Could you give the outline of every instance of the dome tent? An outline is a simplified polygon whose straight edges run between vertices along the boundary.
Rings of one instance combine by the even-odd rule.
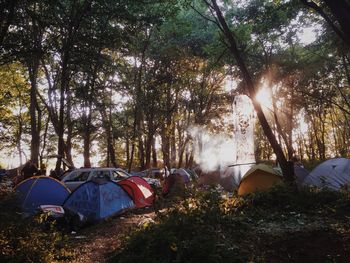
[[[64,209],[76,214],[84,216],[87,221],[94,222],[98,221],[123,211],[123,210],[134,207],[134,204],[130,196],[116,182],[105,180],[88,181],[76,188],[66,200],[63,205]]]
[[[243,177],[239,185],[238,190],[238,195],[244,195],[258,191],[263,191],[268,189],[277,184],[281,184],[283,182],[281,176],[271,167],[267,165],[263,164],[258,164],[251,167],[246,173]]]
[[[326,187],[330,189],[337,190],[347,185],[350,186],[350,159],[344,158],[334,158],[325,161],[320,164],[311,171],[309,175],[305,178],[302,184],[307,185],[319,187]]]
[[[177,174],[183,177],[183,179],[186,184],[192,181],[192,177],[191,176],[185,169],[181,168],[177,169],[173,169],[172,173],[175,174]]]
[[[117,184],[121,186],[132,198],[134,202],[136,207],[139,208],[148,206],[152,205],[155,198],[154,193],[151,186],[147,183],[147,181],[140,177],[136,176],[132,176],[128,178],[117,182]]]
[[[70,192],[68,188],[56,179],[46,176],[36,176],[25,180],[16,185],[14,189],[18,194],[20,203],[24,212],[27,214],[31,215],[35,214],[37,210],[40,205],[62,205],[66,198],[69,196]]]

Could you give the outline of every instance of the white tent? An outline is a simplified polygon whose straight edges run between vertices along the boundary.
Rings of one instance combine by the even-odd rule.
[[[347,185],[350,186],[350,159],[344,158],[336,158],[325,161],[312,170],[309,175],[305,178],[302,184],[304,185],[308,185],[320,187],[326,187],[335,190],[339,190],[343,186]]]

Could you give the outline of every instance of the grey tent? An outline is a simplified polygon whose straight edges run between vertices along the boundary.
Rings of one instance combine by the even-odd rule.
[[[334,190],[338,190],[342,187],[347,185],[350,186],[350,159],[344,158],[336,158],[325,161],[312,170],[308,176],[306,177],[302,183],[304,185],[308,185],[320,187],[326,187]]]

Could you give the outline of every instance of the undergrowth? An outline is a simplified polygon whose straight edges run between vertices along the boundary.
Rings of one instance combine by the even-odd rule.
[[[49,262],[70,261],[73,259],[73,255],[67,247],[67,241],[63,232],[58,229],[54,221],[48,220],[47,215],[42,214],[35,217],[26,218],[22,217],[21,211],[16,202],[16,196],[12,193],[2,193],[0,201],[0,262]]]
[[[310,188],[296,189],[283,186],[278,186],[267,192],[252,194],[245,197],[234,196],[227,198],[214,189],[205,192],[195,191],[188,193],[185,199],[174,203],[168,209],[164,209],[158,216],[155,224],[146,225],[136,230],[127,237],[122,248],[115,252],[111,258],[110,262],[210,262],[266,262],[264,251],[267,242],[276,242],[276,238],[285,238],[286,233],[307,231],[307,225],[313,223],[316,218],[322,218],[322,225],[317,227],[325,228],[333,224],[335,220],[343,222],[348,226],[350,211],[350,194],[346,192],[337,192]],[[276,229],[283,231],[281,236],[272,232]],[[265,232],[259,231],[265,227]],[[316,230],[310,228],[310,232]],[[327,220],[331,221],[328,225]]]

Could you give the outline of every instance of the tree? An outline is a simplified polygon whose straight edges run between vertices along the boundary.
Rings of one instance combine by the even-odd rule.
[[[320,5],[313,1],[305,0],[300,0],[303,4],[312,9],[322,16],[328,24],[341,39],[349,46],[350,44],[350,30],[349,26],[350,20],[350,4],[348,0],[337,0],[339,1],[326,0],[320,1],[321,3]]]
[[[215,15],[216,23],[219,28],[227,41],[228,47],[237,64],[237,65],[241,72],[242,78],[245,83],[245,90],[248,95],[251,99],[258,118],[264,132],[269,141],[279,163],[286,181],[294,181],[294,175],[293,166],[287,160],[281,147],[277,141],[267,120],[259,102],[255,99],[256,93],[256,88],[252,78],[245,63],[243,59],[242,54],[238,47],[236,39],[232,31],[230,30],[221,10],[218,5],[216,0],[212,0],[209,2],[205,2]]]

